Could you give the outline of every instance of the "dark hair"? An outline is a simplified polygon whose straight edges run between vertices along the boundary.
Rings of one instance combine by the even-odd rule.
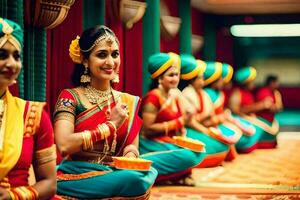
[[[275,75],[268,75],[266,79],[266,85],[269,85],[273,82],[278,80],[278,77]]]
[[[103,25],[98,25],[87,29],[82,33],[80,38],[79,40],[79,44],[83,58],[84,59],[88,59],[97,39],[104,35],[109,35],[113,36],[118,44],[119,46],[119,42],[114,32],[109,28]],[[81,85],[80,80],[81,75],[84,73],[85,67],[81,64],[75,64],[75,67],[72,74],[72,81],[75,86],[77,86]]]
[[[149,86],[149,90],[151,90],[157,88],[159,84],[158,79],[159,78],[155,78],[154,80],[153,78]]]
[[[189,80],[185,80],[181,79],[179,82],[178,88],[181,90],[182,90],[190,84],[191,84],[195,81],[197,77],[194,78]]]

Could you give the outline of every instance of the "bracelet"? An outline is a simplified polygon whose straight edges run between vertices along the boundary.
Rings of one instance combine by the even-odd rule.
[[[101,123],[103,124],[100,124],[97,126],[98,132],[101,136],[101,140],[106,139],[110,134],[111,133],[110,130],[109,126],[105,123]]]
[[[111,121],[107,121],[105,124],[109,127],[110,133],[115,133],[117,130],[117,128],[115,124]]]
[[[38,198],[38,192],[31,186],[26,187],[22,186],[20,187],[13,188],[8,191],[10,196],[12,200],[17,200],[24,199],[33,200],[37,200]]]
[[[93,144],[91,131],[86,130],[82,132],[81,131],[81,136],[83,141],[82,144],[82,149],[85,150],[89,150],[93,149]]]

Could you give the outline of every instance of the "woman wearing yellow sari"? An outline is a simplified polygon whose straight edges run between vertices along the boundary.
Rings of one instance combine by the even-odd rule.
[[[75,69],[81,70],[80,86],[75,88],[63,90],[58,99],[54,115],[54,120],[55,136],[58,147],[61,153],[65,158],[58,168],[58,194],[68,198],[87,199],[115,198],[130,199],[145,199],[149,198],[149,191],[155,179],[157,174],[156,170],[152,168],[148,171],[124,170],[116,169],[112,164],[112,156],[135,158],[139,158],[139,153],[138,148],[139,140],[138,136],[142,121],[137,115],[140,101],[139,97],[117,91],[113,89],[111,84],[118,81],[118,74],[120,63],[119,43],[114,33],[108,28],[104,26],[96,26],[83,32],[81,36],[72,41],[70,48],[70,55],[73,61],[78,64]]]
[[[174,145],[172,141],[172,137],[177,135],[185,137],[186,131],[184,127],[186,117],[184,108],[182,103],[181,94],[177,87],[179,82],[180,72],[180,60],[178,55],[173,53],[169,54],[165,53],[158,53],[153,55],[149,58],[148,69],[153,79],[152,88],[143,99],[142,106],[142,115],[144,124],[142,137],[140,139],[140,150],[144,157],[153,161],[153,165],[157,170],[159,175],[157,181],[171,180],[175,183],[187,185],[192,185],[193,181],[189,177],[192,168],[200,163],[206,155],[202,152],[196,152]]]
[[[54,145],[53,129],[48,115],[43,109],[45,103],[28,101],[25,101],[11,95],[8,86],[15,83],[21,69],[21,61],[20,56],[23,44],[23,32],[19,25],[14,22],[7,19],[0,18],[0,111],[0,199],[3,200],[24,200],[49,199],[55,194],[56,186],[55,174],[56,154],[56,149]],[[35,173],[36,181],[34,185],[30,186],[28,179],[32,165]]]

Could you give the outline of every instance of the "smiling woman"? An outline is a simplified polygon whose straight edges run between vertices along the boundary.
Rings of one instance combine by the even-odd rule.
[[[56,153],[56,149],[54,145],[53,131],[48,114],[43,109],[45,103],[25,101],[11,95],[8,86],[14,84],[20,72],[22,66],[20,56],[23,44],[23,31],[18,24],[7,19],[0,18],[0,200],[17,199],[28,199],[32,200],[39,199],[49,199],[54,195],[56,187],[55,175]],[[30,187],[28,179],[31,164],[35,170],[36,183]]]
[[[104,26],[96,26],[83,32],[81,36],[72,41],[70,48],[70,56],[76,64],[75,68],[81,70],[80,84],[77,88],[67,89],[62,91],[57,102],[54,117],[55,137],[58,148],[63,156],[67,156],[58,167],[58,194],[67,197],[82,199],[91,199],[114,198],[147,199],[149,196],[149,190],[157,175],[156,169],[151,168],[147,171],[125,170],[117,170],[114,165],[112,157],[123,157],[134,159],[138,162],[139,153],[138,148],[138,135],[141,125],[141,121],[137,114],[140,101],[139,97],[117,91],[111,88],[111,84],[118,81],[118,74],[120,63],[119,43],[114,33],[108,28]]]

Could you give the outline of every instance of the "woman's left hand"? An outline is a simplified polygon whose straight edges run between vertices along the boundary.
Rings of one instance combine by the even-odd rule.
[[[131,158],[136,158],[136,156],[133,152],[129,152],[125,155],[124,156],[124,157]]]
[[[7,190],[0,187],[0,200],[10,200],[11,198],[8,191]]]

